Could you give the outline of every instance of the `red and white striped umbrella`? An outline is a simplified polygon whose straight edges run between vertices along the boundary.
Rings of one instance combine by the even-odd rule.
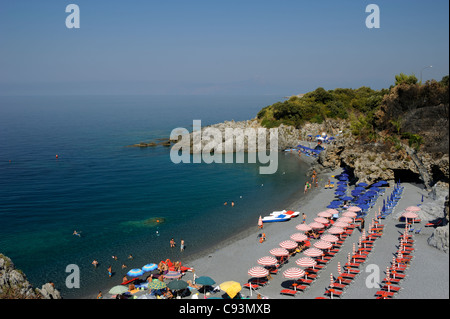
[[[388,282],[390,278],[390,274],[389,267],[386,267],[386,277],[388,280]]]
[[[301,233],[296,233],[292,235],[291,234],[290,239],[291,239],[296,242],[302,242],[307,240],[308,238],[305,234]]]
[[[327,224],[330,222],[325,218],[321,217],[317,217],[313,219],[315,220],[314,221],[319,223],[322,224]]]
[[[328,218],[332,217],[333,214],[331,212],[325,211],[321,211],[323,212],[319,212],[318,215],[319,217]]]
[[[353,219],[348,217],[341,217],[337,219],[336,222],[352,223],[353,221]]]
[[[298,247],[298,244],[295,242],[291,240],[286,240],[284,241],[280,243],[279,242],[279,246],[285,249],[294,249]]]
[[[319,249],[315,248],[310,248],[306,250],[305,249],[304,254],[307,256],[311,257],[315,257],[322,256],[323,255],[323,251]]]
[[[289,255],[289,253],[286,249],[282,248],[276,248],[272,249],[268,252],[271,254],[278,257],[287,256]]]
[[[407,211],[411,211],[415,212],[416,211],[420,211],[421,209],[420,207],[416,206],[410,206],[405,209]]]
[[[339,227],[334,227],[334,226],[328,229],[328,233],[333,234],[341,234],[345,231],[344,229]]]
[[[332,226],[336,227],[345,228],[350,226],[349,223],[344,222],[340,221],[337,222]]]
[[[337,242],[339,239],[338,237],[330,234],[324,234],[320,239],[328,242],[333,243]]]
[[[264,266],[272,266],[276,264],[278,262],[276,258],[270,256],[266,256],[257,260],[257,263]]]
[[[342,274],[341,269],[341,265],[339,261],[337,267],[337,268],[339,276]]]
[[[314,267],[317,263],[313,258],[307,257],[302,257],[298,259],[297,258],[296,263],[297,265],[303,267]]]
[[[402,217],[409,219],[413,219],[418,217],[418,214],[412,211],[406,211],[400,216],[404,216]]]
[[[321,249],[328,249],[332,247],[332,244],[329,242],[322,240],[320,240],[316,242],[312,245],[316,248]]]
[[[300,224],[296,226],[296,229],[302,231],[308,231],[312,230],[312,228],[306,224]]]
[[[338,210],[330,208],[331,209],[327,209],[326,212],[328,212],[332,214],[337,214],[340,212]]]
[[[353,212],[357,212],[361,211],[361,208],[356,206],[351,206],[346,210],[349,211]]]
[[[313,229],[321,229],[325,227],[323,224],[317,222],[313,222],[308,225]]]
[[[283,272],[283,276],[286,278],[291,279],[298,279],[304,276],[305,275],[305,271],[303,269],[294,267],[292,268],[290,268]]]
[[[254,267],[253,266],[250,270],[249,268],[248,274],[249,276],[257,278],[261,278],[266,277],[269,273],[270,272],[266,269],[262,267],[258,266]]]
[[[353,218],[354,218],[358,215],[354,212],[350,211],[347,211],[343,213],[342,216],[344,217]]]
[[[332,273],[330,273],[330,287],[333,287],[334,285],[334,278]]]

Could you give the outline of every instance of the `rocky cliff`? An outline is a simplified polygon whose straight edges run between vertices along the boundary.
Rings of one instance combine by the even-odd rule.
[[[0,299],[61,299],[59,291],[55,289],[51,283],[44,284],[40,289],[34,289],[32,285],[28,281],[25,275],[21,271],[16,269],[11,259],[1,254],[0,255]]]

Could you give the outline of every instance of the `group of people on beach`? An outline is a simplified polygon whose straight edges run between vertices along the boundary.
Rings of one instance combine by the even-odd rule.
[[[185,247],[185,243],[184,239],[181,239],[180,244],[180,251],[184,251]],[[175,248],[176,244],[174,238],[171,238],[170,242],[169,240],[170,248]]]

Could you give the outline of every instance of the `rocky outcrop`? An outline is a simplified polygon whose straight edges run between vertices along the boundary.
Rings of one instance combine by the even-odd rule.
[[[205,149],[214,149],[220,153],[224,153],[231,149],[232,152],[241,151],[250,152],[262,149],[269,150],[274,145],[273,140],[276,136],[278,140],[276,149],[281,150],[288,148],[297,146],[300,140],[300,131],[292,126],[281,125],[275,129],[267,129],[261,126],[258,120],[255,119],[251,120],[238,122],[232,121],[227,121],[201,128],[201,140],[199,144],[194,141],[194,133],[192,132],[187,136],[171,136],[172,143],[176,143],[181,147],[189,147],[191,153],[198,153]],[[251,142],[249,146],[249,139],[252,138],[250,133],[254,133],[255,143],[253,148]],[[259,139],[258,130],[264,131],[264,139]],[[236,141],[243,141],[243,149],[239,149],[239,145]],[[227,134],[227,130],[232,133]],[[278,134],[274,135],[277,130]],[[209,137],[211,132],[211,139]]]
[[[55,289],[51,283],[44,284],[41,289],[34,289],[32,285],[28,281],[25,275],[21,271],[16,269],[11,259],[1,254],[0,255],[0,299],[61,299],[60,293]]]

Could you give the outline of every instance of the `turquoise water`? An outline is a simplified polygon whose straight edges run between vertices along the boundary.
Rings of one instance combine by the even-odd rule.
[[[119,267],[125,262],[129,269],[169,258],[183,261],[188,255],[199,252],[256,223],[259,216],[283,208],[283,203],[293,196],[301,193],[306,165],[291,154],[279,153],[279,169],[274,175],[259,175],[259,164],[174,164],[170,161],[169,148],[161,146],[141,149],[125,146],[166,136],[176,127],[184,127],[190,130],[193,120],[200,119],[206,125],[233,119],[237,121],[253,118],[261,108],[278,101],[280,97],[266,96],[214,97],[210,96],[127,96],[115,97],[93,96],[73,97],[0,97],[0,252],[12,258],[17,268],[23,270],[32,284],[37,287],[48,281],[53,281],[65,298],[77,298],[97,292],[100,287],[119,283],[126,272]],[[75,264],[80,267],[81,285],[80,289],[68,289],[65,285],[67,264]],[[169,240],[173,237],[177,243],[183,238],[187,247],[183,253],[169,247]],[[111,264],[115,275],[109,280],[106,269]],[[101,265],[96,269],[90,264],[96,258]],[[74,230],[81,231],[82,237],[72,236]],[[235,207],[222,205],[234,201]],[[132,261],[126,259],[130,253],[135,257]],[[112,260],[111,255],[116,255],[119,261]]]

